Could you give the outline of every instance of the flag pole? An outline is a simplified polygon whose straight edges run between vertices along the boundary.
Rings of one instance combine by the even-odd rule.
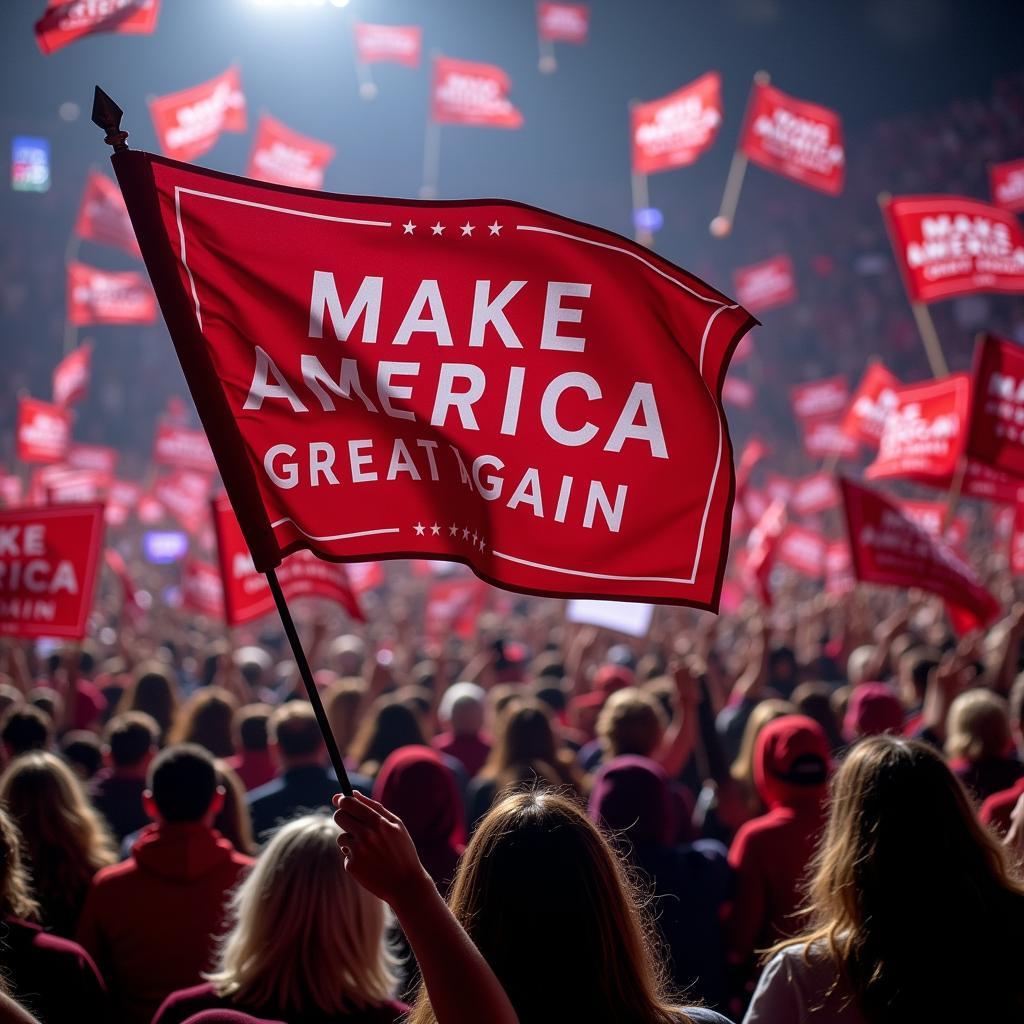
[[[945,510],[943,516],[941,530],[941,539],[945,543],[947,533],[952,523],[961,494],[963,485],[967,470],[968,462],[966,454],[962,454],[959,460],[951,482],[951,486],[947,498]]]
[[[632,204],[634,240],[640,244],[651,247],[654,239],[651,231],[641,228],[637,222],[637,214],[639,210],[648,208],[650,204],[648,175],[633,169],[631,173],[631,198]],[[633,142],[632,133],[633,118],[631,114],[640,101],[634,99],[629,102],[630,118],[630,139],[631,155]]]
[[[271,569],[265,573],[270,588],[297,666],[319,726],[342,791],[346,795],[351,796],[353,791],[342,757],[328,720],[324,706],[314,679],[284,595],[280,587],[275,570]]]
[[[378,89],[368,65],[361,61],[357,60],[355,66],[359,96],[364,100],[373,100],[377,95]]]
[[[539,36],[539,53],[540,53],[538,65],[539,71],[544,74],[550,74],[555,72],[557,68],[557,62],[552,41]]]
[[[711,221],[710,232],[715,237],[724,238],[731,232],[749,160],[738,143],[733,155],[728,174],[718,215]],[[755,73],[753,80],[756,87],[770,84],[770,74],[763,70]],[[745,126],[747,116],[745,112],[741,132]],[[746,109],[749,110],[749,96]]]
[[[441,125],[433,118],[433,91],[434,73],[433,68],[441,52],[434,49],[431,53],[431,85],[425,132],[422,177],[420,192],[420,199],[435,199],[438,195],[441,142]]]

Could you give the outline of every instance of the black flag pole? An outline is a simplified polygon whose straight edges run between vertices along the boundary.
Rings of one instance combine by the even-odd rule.
[[[340,752],[289,609],[275,572],[272,568],[265,574],[269,585],[297,666],[319,726],[341,789],[345,795],[352,796],[353,790]],[[92,122],[106,133],[104,140],[116,153],[127,150],[128,132],[121,128],[122,110],[100,87],[96,85],[91,118]]]

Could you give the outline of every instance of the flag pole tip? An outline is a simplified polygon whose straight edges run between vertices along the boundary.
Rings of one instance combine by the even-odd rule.
[[[886,205],[891,201],[892,197],[891,193],[887,191],[882,191],[877,194],[877,201],[879,205]]]
[[[121,129],[122,110],[111,97],[97,85],[95,89],[91,119],[94,124],[106,133],[104,141],[113,148],[115,153],[129,149],[126,143],[128,132]]]
[[[717,238],[723,238],[729,235],[731,231],[732,224],[730,219],[722,216],[717,216],[710,222],[710,231],[713,236]]]
[[[761,86],[765,86],[769,84],[771,79],[770,75],[767,71],[759,70],[754,75],[754,79],[755,83]]]

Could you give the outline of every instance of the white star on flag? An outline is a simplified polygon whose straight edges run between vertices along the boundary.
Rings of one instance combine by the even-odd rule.
[[[425,528],[422,524],[418,522],[414,528],[417,536],[425,536]]]
[[[431,532],[433,536],[438,536],[440,533],[440,526],[436,523],[431,526]]]
[[[483,551],[486,545],[482,537],[479,541],[479,548],[481,552]]]
[[[433,235],[439,235],[443,234],[444,227],[439,221],[431,228]]]
[[[462,236],[471,236],[474,229],[473,225],[467,221],[467,223],[461,226]]]
[[[501,231],[502,225],[496,221],[489,225],[489,232],[491,236],[499,236]]]
[[[465,540],[469,538],[470,533],[468,529],[469,528],[463,528],[462,531],[463,539]]]
[[[456,537],[458,532],[458,527],[453,524],[449,526],[449,532],[451,537]]]
[[[410,220],[402,225],[404,230],[404,234],[412,235],[415,229],[416,225]]]
[[[474,531],[472,535],[473,539],[474,545],[478,543],[478,534]]]

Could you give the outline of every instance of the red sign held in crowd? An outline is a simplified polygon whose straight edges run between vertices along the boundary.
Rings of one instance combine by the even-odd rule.
[[[714,607],[720,585],[732,494],[732,456],[719,394],[732,348],[753,321],[746,311],[648,250],[607,232],[519,204],[495,201],[434,204],[302,194],[228,179],[129,150],[114,157],[175,344],[258,567],[266,571],[299,546],[331,559],[360,560],[389,555],[463,561],[507,587],[540,593],[643,598]],[[216,239],[245,238],[231,254],[230,273]],[[665,490],[666,472],[680,485]]]
[[[62,407],[28,397],[23,397],[19,399],[16,433],[17,456],[23,463],[55,463],[64,460],[70,442],[71,430],[71,414]]]
[[[53,372],[52,381],[53,403],[65,407],[80,401],[87,393],[90,381],[92,346],[87,342],[75,349],[62,359]]]
[[[196,535],[206,520],[211,484],[210,476],[187,469],[177,469],[173,473],[155,480],[152,489],[152,496],[189,534]]]
[[[980,340],[975,351],[972,378],[972,404],[966,454],[977,462],[1018,478],[1024,478],[1024,349],[1019,344],[990,334]]]
[[[119,248],[134,256],[141,255],[121,192],[115,183],[99,172],[91,171],[87,179],[74,229],[76,235],[82,239]]]
[[[989,169],[991,195],[995,205],[1015,213],[1024,212],[1024,159],[1009,162],[992,164]]]
[[[301,135],[264,113],[260,118],[256,138],[250,158],[247,176],[258,180],[295,187],[318,190],[323,187],[325,169],[335,155],[334,147],[326,143]]]
[[[878,361],[871,361],[850,403],[842,424],[843,432],[858,442],[877,449],[886,420],[897,404],[896,391],[901,385],[900,380]]]
[[[637,174],[649,174],[691,164],[714,142],[722,117],[720,74],[709,72],[693,82],[660,99],[634,105],[631,109],[633,169]]]
[[[72,443],[68,449],[66,461],[69,468],[94,470],[108,480],[112,479],[116,470],[120,452],[114,447],[77,443]]]
[[[420,64],[422,31],[418,26],[402,26],[365,23],[355,23],[354,28],[357,60],[364,64],[387,62],[397,63],[409,67],[416,67]]]
[[[21,477],[15,474],[0,472],[0,507],[10,508],[21,504],[24,499],[24,485]]]
[[[174,424],[165,419],[158,424],[154,442],[153,462],[158,465],[210,474],[214,473],[217,468],[209,441],[204,431]]]
[[[53,474],[47,479],[45,491],[45,500],[47,504],[88,503],[97,502],[104,498],[108,481],[104,475],[96,470],[61,468],[59,472]]]
[[[39,637],[82,638],[85,634],[103,542],[103,507],[96,504],[45,508],[21,508],[0,512],[0,635],[13,636],[29,639]]]
[[[790,395],[794,414],[798,422],[836,417],[843,413],[849,403],[849,386],[845,376],[839,375],[828,378],[799,385],[791,389]]]
[[[49,54],[86,36],[97,33],[136,34],[150,34],[155,30],[159,12],[160,0],[49,0],[45,14],[35,23],[35,34],[38,46],[44,54]]]
[[[754,82],[739,147],[751,161],[769,170],[832,195],[842,193],[845,163],[841,122],[837,113],[825,107],[790,97],[771,85]]]
[[[437,639],[451,632],[464,639],[472,637],[487,597],[487,587],[479,580],[471,576],[438,580],[429,586],[426,597],[424,631],[428,637]]]
[[[956,550],[961,550],[968,536],[970,524],[964,516],[955,516],[944,531],[943,526],[948,514],[948,502],[938,501],[903,500],[898,503],[900,510],[932,536],[942,537],[945,532],[944,540]]]
[[[764,511],[758,519],[747,539],[744,574],[751,578],[766,606],[771,607],[771,596],[770,577],[776,558],[779,542],[788,525],[785,504],[781,501],[773,501]]]
[[[220,570],[217,566],[191,557],[182,564],[181,573],[181,594],[182,606],[186,609],[207,617],[221,620],[225,618],[224,599],[224,589]]]
[[[814,515],[837,507],[840,503],[840,497],[835,479],[830,473],[817,473],[798,481],[791,495],[790,504],[793,512],[801,516]]]
[[[1006,210],[972,199],[954,196],[924,196],[896,197],[882,204],[886,223],[911,302],[928,303],[977,292],[1024,293],[1024,230],[1014,215]]]
[[[133,324],[149,324],[155,321],[157,314],[157,304],[152,290],[142,273],[134,272],[109,272],[76,262],[68,263],[67,292],[67,319],[73,326]]]
[[[813,459],[848,459],[856,457],[859,449],[856,441],[843,432],[841,422],[838,418],[824,417],[804,420],[801,424],[803,431],[803,441],[806,454]]]
[[[825,578],[825,589],[828,594],[840,595],[850,592],[855,588],[856,580],[853,573],[852,558],[848,541],[844,539],[840,541],[829,543],[826,549],[824,566]]]
[[[788,255],[781,254],[748,267],[737,268],[734,272],[734,282],[738,301],[753,312],[758,312],[788,304],[796,300],[797,295],[792,264]]]
[[[514,129],[522,126],[523,116],[508,97],[510,85],[508,76],[501,68],[494,65],[471,62],[438,56],[434,62],[431,92],[431,117],[435,122],[493,126]]]
[[[824,573],[827,547],[827,540],[820,532],[795,524],[789,523],[779,537],[776,547],[775,558],[778,564],[785,565],[811,580],[821,579]]]
[[[538,27],[539,37],[543,40],[551,42],[561,42],[580,45],[586,43],[589,27],[589,6],[584,3],[571,3],[545,2],[541,1],[537,4]]]
[[[754,404],[755,396],[754,386],[747,380],[733,376],[728,376],[723,384],[722,393],[723,400],[743,409],[748,409]]]
[[[196,86],[152,100],[149,107],[162,151],[172,158],[185,161],[192,160],[211,149],[224,131],[243,132],[247,130],[246,102],[237,68],[232,67],[213,79]]]

